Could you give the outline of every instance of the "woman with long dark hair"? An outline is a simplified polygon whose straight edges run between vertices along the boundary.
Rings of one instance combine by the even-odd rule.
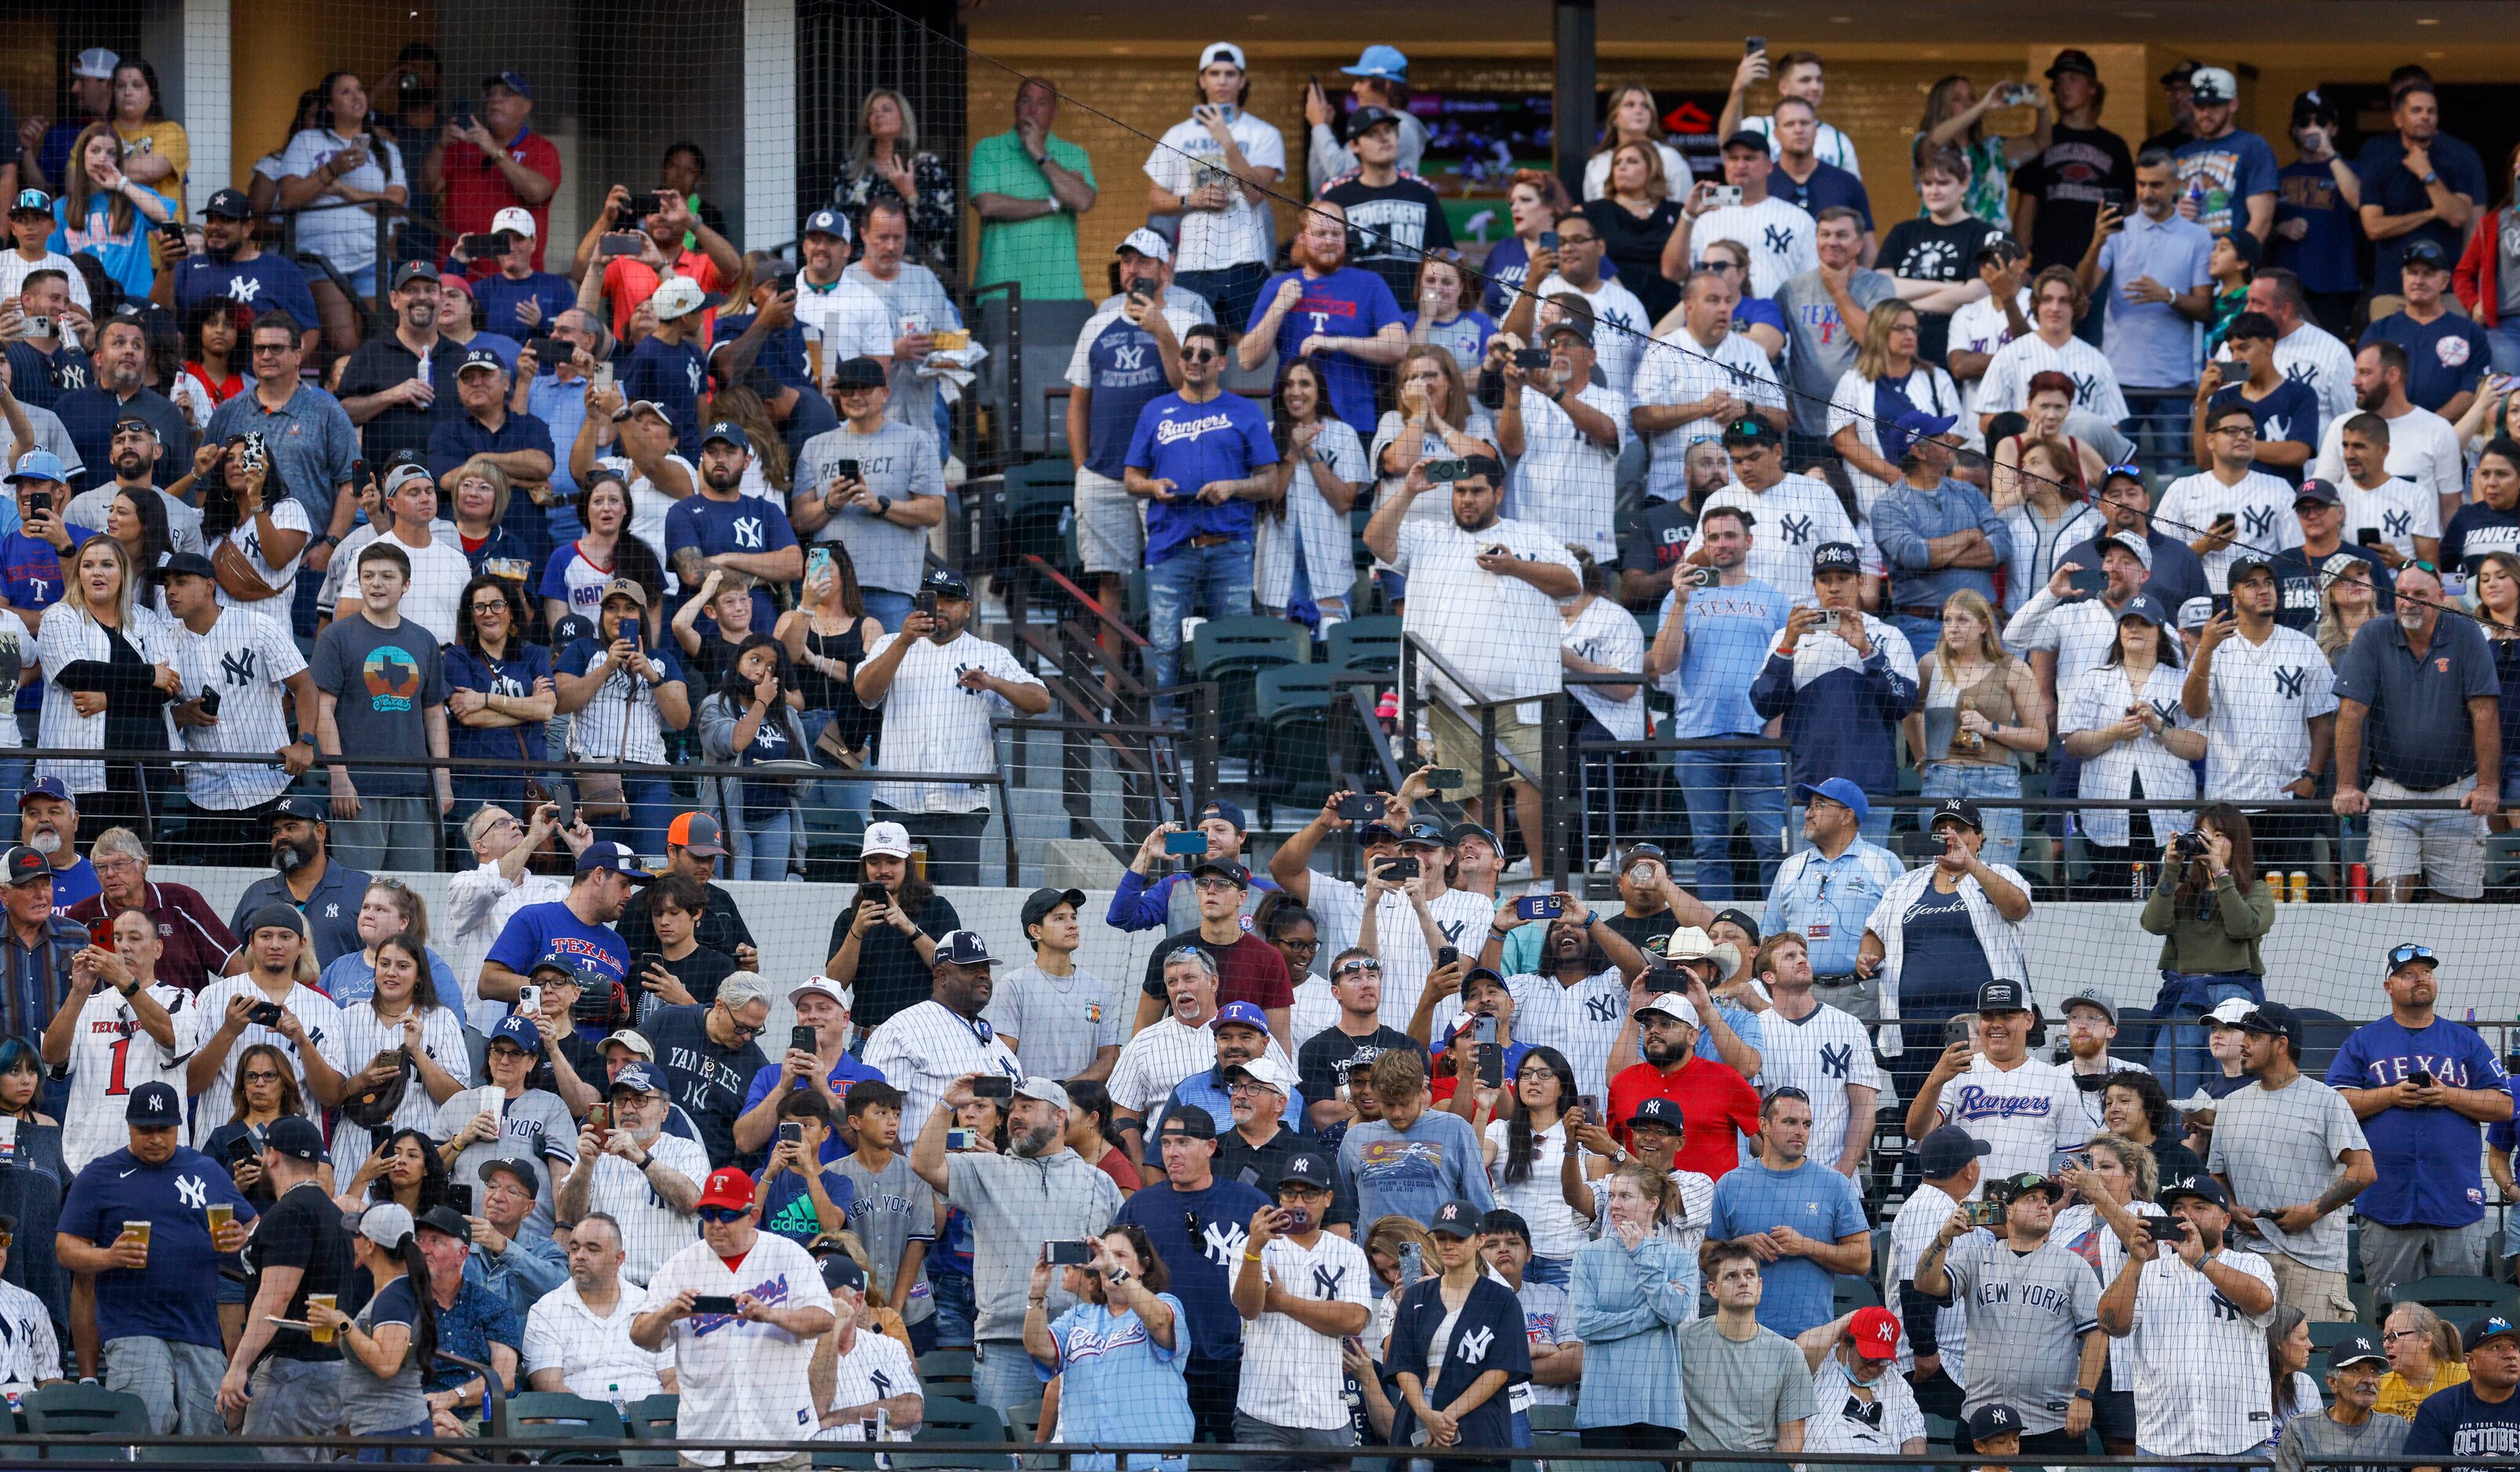
[[[1498,1206],[1519,1213],[1527,1225],[1533,1257],[1525,1274],[1534,1282],[1565,1283],[1575,1255],[1590,1237],[1590,1192],[1579,1173],[1568,1180],[1569,1128],[1566,1120],[1582,1088],[1572,1064],[1558,1048],[1541,1044],[1522,1055],[1501,1116],[1489,1123],[1481,1145]]]
[[[816,543],[809,553],[797,607],[782,615],[774,628],[793,668],[807,736],[826,766],[856,767],[870,759],[870,745],[880,728],[880,712],[866,705],[856,693],[852,680],[870,646],[883,635],[881,624],[868,613],[850,554],[842,543]],[[827,802],[854,789],[833,782],[824,794]]]
[[[2266,968],[2260,946],[2273,919],[2273,902],[2258,879],[2249,819],[2232,804],[2217,802],[2198,810],[2190,831],[2171,834],[2164,843],[2160,873],[2140,917],[2145,931],[2165,937],[2158,961],[2163,981],[2152,1010],[2160,1018],[2191,1019],[2232,997],[2264,1002]],[[2150,1060],[2154,1071],[2183,1097],[2189,1085],[2217,1070],[2205,1050],[2203,1029],[2190,1020],[2164,1023]]]
[[[400,151],[370,125],[369,96],[355,71],[335,70],[321,80],[314,122],[292,138],[284,156],[276,202],[280,208],[296,210],[296,248],[330,263],[349,280],[350,291],[361,301],[377,296],[376,218],[369,205],[400,206],[408,201],[408,183]],[[309,284],[317,301],[327,345],[344,353],[357,345],[359,308],[324,274],[315,274]]]
[[[2115,636],[2101,664],[2075,685],[2057,721],[2067,753],[2082,761],[2080,795],[2088,799],[2129,801],[2139,785],[2152,841],[2165,842],[2187,827],[2196,788],[2194,762],[2204,754],[2208,737],[2193,728],[2182,701],[2181,643],[2156,600],[2146,593],[2132,600],[2116,614]],[[2140,851],[2133,842],[2131,812],[2124,807],[2093,807],[2080,816],[2092,861],[2083,898],[2125,898],[2131,881],[2140,893],[2140,875],[2131,869]]]
[[[648,593],[652,640],[660,627],[664,583],[662,565],[646,542],[629,531],[633,504],[626,485],[614,470],[597,470],[582,482],[574,505],[583,530],[571,543],[553,551],[536,591],[543,600],[547,622],[554,624],[573,613],[593,624],[599,615],[603,588],[617,577],[639,584]]]
[[[432,956],[425,942],[406,931],[385,937],[375,945],[373,992],[366,1000],[340,1007],[341,1057],[358,1071],[347,1079],[346,1099],[354,1100],[369,1091],[390,1087],[397,1075],[405,1076],[400,1104],[378,1130],[419,1134],[433,1129],[439,1105],[472,1083],[471,1061],[460,1013],[441,1001],[431,965]],[[346,1102],[332,1136],[335,1171],[357,1169],[371,1157],[372,1131],[353,1120]],[[440,1156],[432,1141],[428,1154]]]
[[[1355,571],[1349,514],[1360,487],[1372,478],[1363,445],[1354,429],[1331,411],[1327,383],[1317,363],[1298,357],[1282,367],[1272,396],[1271,426],[1280,454],[1279,464],[1263,473],[1275,480],[1277,493],[1256,514],[1253,596],[1261,610],[1281,617],[1292,603],[1308,598],[1325,616],[1345,618]]]
[[[417,1213],[444,1203],[450,1178],[434,1137],[421,1129],[403,1128],[397,1129],[366,1158],[334,1196],[336,1203],[344,1213],[355,1213],[369,1203],[391,1201]]]
[[[246,433],[207,443],[195,452],[192,470],[166,489],[171,496],[193,499],[202,509],[202,537],[213,565],[222,606],[253,608],[289,628],[293,588],[311,533],[312,521],[290,488],[260,433]]]
[[[133,604],[151,609],[163,617],[166,613],[160,581],[160,564],[174,549],[164,498],[145,490],[136,495],[127,491],[117,491],[108,508],[105,532],[123,547],[133,572]]]
[[[742,766],[806,759],[811,748],[795,707],[799,700],[784,646],[770,634],[754,633],[741,641],[715,690],[700,702],[696,718],[704,761],[714,764]],[[731,877],[742,879],[785,879],[791,854],[802,855],[790,778],[717,778],[718,805],[733,844]]]
[[[526,813],[525,781],[547,768],[546,727],[558,704],[549,649],[525,640],[527,610],[521,586],[506,577],[475,575],[464,588],[457,606],[457,643],[444,648],[444,672],[450,718],[449,756],[493,759],[517,764],[514,771],[458,771],[453,775],[459,814],[493,801],[517,813]]]
[[[437,1340],[436,1316],[428,1265],[417,1242],[413,1213],[397,1203],[374,1204],[358,1214],[352,1230],[353,1266],[367,1271],[375,1291],[354,1317],[322,1297],[310,1297],[304,1312],[311,1328],[337,1338],[342,1351],[339,1395],[342,1429],[353,1437],[428,1438],[433,1434],[431,1408],[423,1387],[424,1369],[434,1357]],[[431,1454],[427,1447],[359,1450],[355,1459],[363,1462],[426,1463]]]
[[[1125,1198],[1142,1187],[1143,1178],[1123,1147],[1115,1121],[1115,1108],[1104,1084],[1101,1080],[1077,1078],[1064,1083],[1071,1104],[1065,1143],[1082,1158],[1093,1163],[1114,1182]]]
[[[147,59],[126,55],[117,61],[112,78],[112,125],[120,148],[122,169],[132,180],[160,195],[177,220],[183,215],[187,172],[190,164],[189,136],[183,125],[166,116],[156,68]]]

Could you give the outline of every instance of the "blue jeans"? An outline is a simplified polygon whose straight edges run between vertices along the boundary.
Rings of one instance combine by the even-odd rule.
[[[1886,620],[1906,638],[1916,662],[1921,666],[1938,643],[1942,628],[1941,620],[1894,613]]]
[[[991,1340],[977,1346],[972,1373],[974,1399],[1002,1415],[1014,1406],[1041,1399],[1043,1383],[1035,1362],[1018,1340]]]
[[[2188,456],[2188,436],[2194,402],[2192,387],[2165,391],[2128,389],[2123,393],[2130,410],[2125,429],[2136,443],[2138,457],[2159,464],[2184,464]]]
[[[875,588],[862,587],[861,596],[867,614],[877,619],[887,633],[898,633],[913,604],[912,595]]]
[[[353,1459],[360,1463],[410,1463],[427,1464],[431,1453],[428,1449],[420,1447],[388,1448],[362,1447]],[[433,1437],[433,1421],[425,1418],[411,1426],[370,1434],[381,1436],[411,1438]]]
[[[2188,973],[2166,970],[2152,1009],[2158,1017],[2190,1019],[2233,997],[2264,1002],[2264,979],[2250,973]],[[2206,1048],[2204,1027],[2192,1021],[2163,1022],[2156,1036],[2149,1064],[2174,1101],[2191,1093],[2193,1085],[2221,1069]]]
[[[2018,767],[1937,764],[1928,766],[1922,775],[1921,795],[1930,798],[1952,797],[2019,799],[2022,791]],[[1988,808],[1982,810],[1986,839],[1981,856],[1987,863],[2017,867],[2021,848],[2022,813],[2019,808]]]
[[[2486,330],[2491,349],[2493,372],[2503,375],[2520,374],[2520,319],[2506,319]]]
[[[969,1348],[973,1343],[975,1301],[972,1280],[968,1275],[956,1272],[942,1272],[931,1270],[929,1276],[935,1307],[932,1322],[935,1326],[935,1343],[938,1348]]]
[[[1248,616],[1252,610],[1252,544],[1245,538],[1201,548],[1182,543],[1149,568],[1148,582],[1148,620],[1153,684],[1159,691],[1178,684],[1183,620],[1196,609],[1210,618]]]
[[[667,828],[678,811],[669,782],[663,779],[641,779],[625,775],[622,787],[629,810],[625,818],[608,820],[596,825],[599,836],[621,843],[644,857],[656,858],[665,855]]]
[[[797,832],[794,810],[784,806],[771,815],[758,816],[747,806],[734,835],[734,861],[730,878],[777,881],[787,878],[789,856],[801,849],[801,835]]]
[[[1680,750],[1673,753],[1674,780],[1686,805],[1696,871],[1694,892],[1714,906],[1749,896],[1735,896],[1729,857],[1732,816],[1736,806],[1744,819],[1759,865],[1761,889],[1772,883],[1784,851],[1785,772],[1781,754],[1771,749]]]
[[[1216,270],[1182,271],[1175,276],[1174,284],[1206,299],[1213,310],[1215,321],[1231,335],[1239,335],[1249,320],[1260,290],[1269,275],[1267,265],[1257,262],[1246,262]]]

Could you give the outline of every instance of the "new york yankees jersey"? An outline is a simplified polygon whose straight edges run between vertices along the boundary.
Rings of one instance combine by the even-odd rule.
[[[1941,1123],[1958,1126],[1994,1148],[1981,1161],[1982,1182],[2023,1172],[2047,1173],[2055,1152],[2080,1147],[2088,1138],[2072,1080],[2060,1066],[2030,1056],[2009,1070],[2002,1069],[1980,1052],[1965,1071],[1947,1081],[1937,1103]]]
[[[254,609],[222,606],[211,629],[199,634],[176,622],[174,662],[189,697],[214,691],[220,698],[214,725],[177,728],[185,750],[209,753],[277,753],[292,739],[284,701],[286,682],[307,670],[306,661],[287,628]],[[187,797],[198,808],[228,813],[256,806],[278,797],[292,781],[282,766],[204,762],[183,765]]]
[[[1875,1398],[1868,1404],[1855,1396],[1852,1378],[1834,1351],[1823,1359],[1812,1378],[1813,1412],[1805,1422],[1804,1453],[1844,1453],[1862,1455],[1894,1455],[1901,1452],[1907,1441],[1926,1438],[1923,1415],[1903,1373],[1895,1371],[1881,1375],[1868,1387]]]
[[[374,1134],[341,1116],[332,1134],[332,1154],[337,1180],[347,1181],[384,1138],[397,1130],[412,1129],[434,1135],[438,1110],[415,1065],[411,1070],[402,1100],[393,1117]],[[341,1008],[341,1050],[346,1072],[362,1069],[382,1054],[405,1047],[405,1031],[400,1018],[381,1019],[373,1004],[364,1002]],[[472,1084],[471,1061],[460,1013],[452,1007],[439,1004],[422,1013],[422,1048],[430,1060],[464,1087]]]
[[[16,1284],[0,1281],[0,1386],[32,1388],[38,1381],[58,1379],[64,1372],[58,1337],[52,1325],[50,1314],[43,1302]]]
[[[1324,1391],[1340,1383],[1343,1372],[1339,1338],[1311,1328],[1282,1312],[1272,1311],[1242,1324],[1242,1369],[1237,1408],[1241,1413],[1275,1426],[1332,1431],[1348,1423],[1347,1411],[1339,1397]],[[1263,1272],[1280,1290],[1306,1301],[1347,1303],[1372,1309],[1371,1269],[1361,1248],[1348,1239],[1323,1229],[1309,1249],[1284,1236],[1273,1238],[1261,1251]]]
[[[2440,498],[2405,473],[2389,473],[2379,486],[2366,490],[2342,473],[2333,482],[2341,497],[2346,518],[2339,534],[2345,543],[2361,546],[2361,533],[2365,527],[2378,532],[2383,540],[2410,560],[2417,556],[2414,537],[2439,538],[2441,534]],[[2396,439],[2392,438],[2390,461],[2398,460]]]
[[[1959,1203],[1935,1183],[1919,1182],[1892,1219],[1883,1274],[1884,1302],[1896,1312],[1902,1310],[1901,1285],[1912,1283],[1921,1257]],[[1965,1387],[1967,1325],[1965,1310],[1957,1302],[1933,1310],[1937,1354],[1943,1372],[1957,1386]],[[1911,1336],[1902,1333],[1893,1368],[1902,1378],[1914,1370],[1916,1350]]]
[[[2310,768],[2312,745],[2309,722],[2337,710],[2332,670],[2314,640],[2300,631],[2274,626],[2263,646],[2236,632],[2214,649],[2210,674],[2210,711],[2200,724],[2208,738],[2203,795],[2207,801],[2257,802],[2290,797],[2281,789]]]
[[[1744,245],[1749,250],[1750,295],[1772,299],[1784,281],[1817,267],[1815,218],[1800,206],[1772,195],[1755,204],[1726,205],[1704,211],[1691,224],[1689,264],[1700,265],[1706,245],[1729,239]]]
[[[856,1330],[850,1348],[835,1352],[832,1362],[834,1378],[832,1399],[823,1410],[837,1411],[908,1394],[924,1396],[906,1348],[891,1336],[863,1325]],[[865,1421],[851,1418],[817,1432],[816,1441],[867,1441]],[[912,1436],[908,1430],[887,1428],[883,1440],[908,1441]]]
[[[1833,542],[1866,545],[1837,496],[1824,482],[1805,474],[1789,473],[1764,492],[1752,492],[1736,478],[1710,494],[1699,509],[1701,522],[1709,510],[1729,506],[1744,511],[1752,517],[1751,544],[1743,565],[1749,577],[1784,593],[1797,603],[1808,603],[1815,598],[1811,557],[1818,546]],[[1868,561],[1878,562],[1877,552]]]
[[[2116,1232],[2087,1201],[2056,1211],[2048,1238],[2091,1264],[2105,1291],[2127,1260],[2127,1248]],[[2136,1349],[2133,1339],[2111,1338],[2107,1351],[2113,1389],[2131,1390],[2134,1384]],[[2162,1218],[2168,1215],[2151,1200],[2134,1199],[2127,1204],[2130,1213],[2139,1218]]]
[[[243,1028],[221,1062],[218,1074],[195,1098],[194,1133],[197,1145],[233,1117],[237,1067],[244,1050],[256,1044],[269,1044],[292,1061],[302,1103],[311,1118],[320,1114],[306,1086],[304,1066],[296,1048],[279,1030],[250,1022]],[[338,1072],[344,1071],[340,1010],[324,993],[302,984],[294,985],[281,1005],[298,1020],[305,1037],[325,1062]],[[202,1034],[204,1041],[223,1024],[230,999],[241,996],[255,1004],[269,1000],[250,974],[217,978],[202,988],[195,1003],[202,1018],[213,1019]]]
[[[2165,1246],[2164,1253],[2142,1269],[2134,1309],[2133,1378],[2139,1449],[2146,1453],[2185,1456],[2239,1455],[2266,1441],[2272,1431],[2270,1374],[2264,1332],[2274,1311],[2247,1315],[2223,1295],[2200,1270],[2190,1267]],[[2275,1291],[2274,1275],[2262,1255],[2224,1247],[2216,1253],[2218,1265],[2240,1271]]]
[[[1615,279],[1597,280],[1594,290],[1587,292],[1552,273],[1537,290],[1543,300],[1570,293],[1580,297],[1593,309],[1597,326],[1594,344],[1597,362],[1606,385],[1622,394],[1630,393],[1647,356],[1659,351],[1649,346],[1653,323],[1635,294]],[[1544,328],[1556,317],[1552,312],[1541,320]],[[1466,373],[1471,366],[1466,358],[1462,364]],[[1622,436],[1628,432],[1622,417]]]
[[[655,1190],[646,1172],[620,1155],[608,1152],[582,1163],[590,1173],[588,1210],[612,1216],[619,1225],[625,1257],[620,1271],[625,1282],[651,1283],[666,1262],[699,1236],[696,1216],[669,1206]],[[710,1166],[706,1150],[696,1138],[663,1132],[642,1145],[659,1167],[682,1176],[697,1186],[708,1177]],[[757,1241],[794,1246],[788,1239],[764,1231]]]
[[[2436,530],[2426,531],[2420,524],[2409,527],[2405,535],[2436,535],[2440,508],[2446,504],[2454,509],[2466,496],[2466,464],[2459,434],[2445,418],[2419,406],[2410,406],[2406,414],[2386,420],[2389,439],[2383,467],[2390,476],[2412,482],[2422,501],[2433,508]],[[2411,558],[2411,542],[2402,541],[2397,524],[2378,512],[2358,506],[2359,499],[2373,494],[2361,492],[2345,469],[2341,437],[2348,419],[2329,420],[2309,473],[2331,480],[2344,496],[2349,518],[2344,537],[2352,542],[2360,525],[2378,525],[2391,542]],[[2380,490],[2392,490],[2395,481]]]
[[[129,1143],[121,1100],[140,1085],[164,1080],[182,1095],[190,1093],[181,1075],[199,1041],[200,1008],[189,994],[161,983],[149,987],[149,995],[169,1013],[173,1028],[170,1043],[159,1044],[140,1026],[131,1004],[110,985],[101,982],[79,1012],[70,1044],[68,1100],[62,1117],[62,1147],[67,1168],[74,1175],[94,1159]]]
[[[256,520],[245,520],[210,547],[214,560],[218,545],[232,545],[243,555],[249,567],[277,596],[265,602],[286,609],[307,544],[301,543],[296,556],[276,564],[265,556]],[[311,533],[311,521],[303,506],[292,495],[267,507],[270,521],[278,530]],[[222,587],[217,592],[217,601],[223,608],[243,606]]]
[[[984,1019],[966,1019],[932,999],[895,1013],[873,1032],[864,1048],[862,1060],[904,1093],[903,1129],[911,1137],[925,1124],[953,1080],[968,1072],[987,1072],[1020,1080],[1023,1074],[1014,1054]]]
[[[2091,1266],[2050,1238],[2024,1255],[1983,1229],[1971,1229],[1952,1242],[1945,1257],[1954,1300],[1966,1310],[1969,1376],[1962,1414],[2000,1400],[2017,1410],[2025,1434],[2035,1435],[2061,1428],[2077,1388],[2082,1335],[2096,1331],[2100,1285]],[[1984,1174],[1997,1175],[1990,1156]]]
[[[2201,555],[2209,589],[2215,593],[2228,592],[2229,565],[2244,555],[2267,560],[2279,552],[2303,546],[2304,537],[2293,512],[2294,486],[2266,471],[2251,469],[2234,485],[2226,485],[2214,471],[2202,471],[2176,480],[2163,493],[2153,514],[2161,530],[2191,544],[2227,513],[2234,519],[2234,536],[2229,546]]]
[[[1678,406],[1724,393],[1756,406],[1784,409],[1785,397],[1766,355],[1747,336],[1727,332],[1715,347],[1705,348],[1684,329],[1678,329],[1648,343],[1637,368],[1631,396],[1636,406]],[[1725,424],[1712,417],[1696,419],[1646,436],[1652,455],[1647,481],[1648,499],[1679,500],[1687,491],[1686,458],[1688,447],[1700,437],[1720,436]]]
[[[2041,372],[2061,372],[2076,382],[2075,406],[2116,424],[2130,415],[2113,367],[2099,349],[2078,337],[2069,336],[2064,347],[2051,346],[2035,332],[2012,339],[1997,349],[1981,380],[1974,407],[1979,416],[2026,411],[2028,382]]]
[[[1376,950],[1384,965],[1378,1019],[1386,1025],[1405,1031],[1434,960],[1410,902],[1396,893],[1384,895],[1375,914]],[[1317,915],[1328,955],[1357,943],[1363,920],[1363,887],[1354,882],[1317,873],[1311,877],[1309,904]],[[1427,902],[1430,914],[1446,941],[1472,955],[1494,915],[1494,906],[1473,892],[1451,889]],[[1460,1010],[1457,998],[1439,1004],[1430,1020],[1439,1028]]]
[[[869,704],[884,712],[884,739],[878,769],[939,773],[978,773],[996,770],[998,762],[994,718],[1013,712],[1012,705],[992,690],[964,688],[960,677],[971,668],[1011,683],[1040,685],[1041,681],[1002,645],[976,638],[967,631],[941,647],[932,639],[919,639],[897,667],[890,687]],[[873,788],[873,800],[905,812],[985,813],[990,808],[989,789],[972,783],[886,782]],[[889,633],[866,650],[870,661],[903,636]]]
[[[1586,383],[1571,396],[1608,419],[1614,427],[1614,439],[1605,447],[1581,431],[1567,411],[1528,384],[1521,389],[1520,411],[1525,432],[1524,450],[1509,474],[1508,493],[1513,519],[1543,527],[1553,540],[1589,552],[1598,566],[1615,565],[1617,555],[1613,522],[1619,449],[1628,434],[1628,399],[1618,388]]]
[[[1630,991],[1622,972],[1613,965],[1568,986],[1552,975],[1521,973],[1507,980],[1515,1004],[1512,1025],[1513,1038],[1519,1043],[1555,1048],[1565,1055],[1585,1093],[1609,1075],[1608,1056],[1628,1012]]]
[[[1823,1166],[1833,1169],[1839,1160],[1849,1120],[1848,1086],[1867,1087],[1886,1094],[1888,1083],[1873,1058],[1871,1040],[1864,1024],[1843,1010],[1822,1003],[1801,1020],[1788,1019],[1777,1008],[1762,1014],[1760,1089],[1769,1092],[1780,1087],[1797,1087],[1809,1095],[1813,1113],[1809,1153]]]

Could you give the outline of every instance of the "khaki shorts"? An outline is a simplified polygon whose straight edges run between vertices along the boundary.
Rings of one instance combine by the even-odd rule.
[[[1122,481],[1108,478],[1081,466],[1077,468],[1074,495],[1074,527],[1081,565],[1086,573],[1126,575],[1143,567],[1145,547],[1145,503],[1127,493]]]
[[[1431,703],[1424,709],[1432,741],[1434,766],[1461,769],[1464,785],[1446,794],[1454,799],[1474,798],[1482,794],[1487,753],[1482,746],[1478,727],[1464,724],[1443,705]],[[1542,772],[1540,726],[1517,719],[1509,706],[1498,711],[1497,734],[1498,743],[1536,781]]]
[[[2342,1271],[2329,1271],[2308,1267],[2289,1255],[2269,1250],[2263,1254],[2275,1281],[2278,1302],[2298,1309],[2311,1322],[2349,1322],[2358,1319],[2359,1313],[2348,1291],[2349,1274]]]
[[[2373,879],[2420,878],[2435,892],[2451,899],[2473,900],[2483,896],[2485,868],[2485,821],[2464,810],[2385,810],[2375,807],[2370,814],[2366,860]],[[2375,800],[2414,798],[2459,799],[2475,786],[2473,776],[2442,788],[2419,792],[2376,774],[2367,786],[2368,795]]]

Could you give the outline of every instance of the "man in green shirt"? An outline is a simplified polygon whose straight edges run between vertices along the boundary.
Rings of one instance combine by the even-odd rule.
[[[968,183],[972,204],[982,220],[975,287],[1012,281],[1030,299],[1079,299],[1085,295],[1077,257],[1075,217],[1095,206],[1098,189],[1086,150],[1050,132],[1058,99],[1049,83],[1035,79],[1020,84],[1014,100],[1014,128],[980,141],[972,148]]]

